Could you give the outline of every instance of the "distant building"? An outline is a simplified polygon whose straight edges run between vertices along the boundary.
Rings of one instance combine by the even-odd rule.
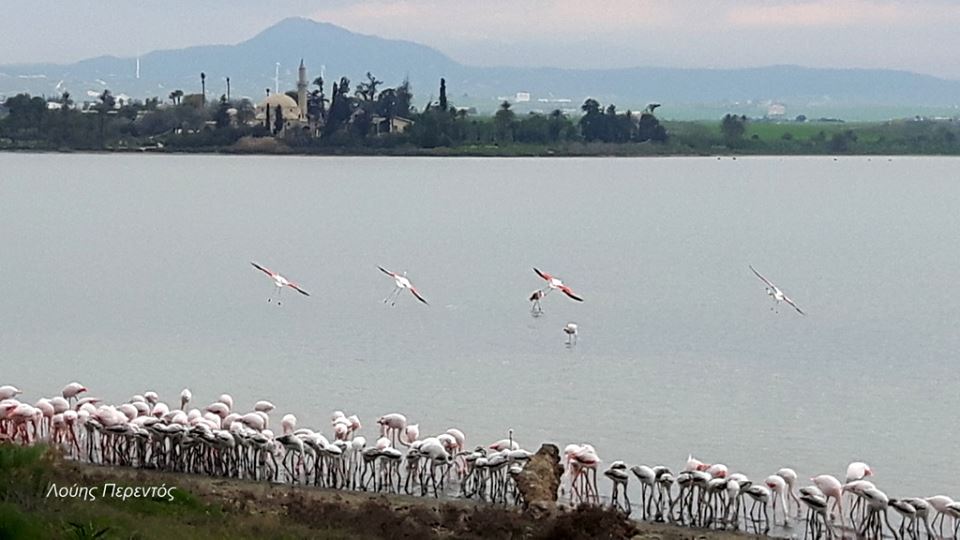
[[[523,103],[531,101],[531,94],[528,92],[517,92],[515,98],[515,102],[519,103]]]
[[[256,107],[255,119],[260,123],[265,123],[269,115],[270,123],[267,127],[273,129],[277,107],[279,107],[284,121],[284,128],[286,128],[292,123],[298,123],[300,120],[300,108],[296,101],[287,95],[282,93],[277,93],[266,96],[268,97]]]
[[[299,115],[299,120],[302,122],[306,122],[308,118],[307,90],[308,86],[307,79],[306,70],[302,57],[300,63],[298,70],[298,82],[297,87]]]
[[[275,125],[275,121],[278,106],[283,119],[283,127],[280,134],[292,128],[307,129],[311,126],[308,111],[308,90],[307,71],[302,58],[298,70],[297,97],[296,101],[285,93],[268,94],[265,100],[256,106],[254,120],[267,127],[272,131]]]
[[[781,103],[773,102],[768,106],[766,116],[770,118],[781,118],[785,117],[786,113],[786,109],[785,105]]]
[[[413,121],[409,119],[401,117],[396,117],[388,118],[380,116],[373,116],[371,122],[375,129],[376,135],[396,134],[405,132],[413,123]]]

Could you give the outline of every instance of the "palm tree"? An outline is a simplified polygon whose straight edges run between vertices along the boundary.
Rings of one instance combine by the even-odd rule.
[[[205,99],[206,95],[205,90],[205,82],[206,76],[204,72],[201,72],[200,77],[201,77],[202,93],[202,102],[205,106]]]
[[[184,94],[185,93],[181,90],[178,89],[173,91],[169,94],[169,98],[170,98],[174,105],[179,105]]]
[[[101,102],[99,106],[100,111],[99,118],[99,132],[100,146],[104,147],[104,128],[105,116],[109,110],[114,108],[116,101],[114,97],[109,89],[106,89],[100,94],[99,98]]]

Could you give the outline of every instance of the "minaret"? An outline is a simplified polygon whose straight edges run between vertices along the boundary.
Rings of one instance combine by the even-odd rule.
[[[307,80],[306,69],[304,65],[303,59],[301,59],[298,72],[299,72],[299,76],[297,88],[298,88],[298,97],[299,117],[301,121],[307,120],[307,91],[308,85]]]

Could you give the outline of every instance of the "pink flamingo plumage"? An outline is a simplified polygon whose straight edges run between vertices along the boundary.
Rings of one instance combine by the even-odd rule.
[[[288,287],[293,289],[305,296],[311,296],[308,292],[304,290],[297,284],[288,280],[288,279],[278,273],[271,270],[260,265],[255,262],[250,262],[254,267],[264,273],[272,279],[276,288],[277,298],[277,306],[281,305],[280,295],[283,288]],[[268,298],[268,302],[272,300],[272,297]]]

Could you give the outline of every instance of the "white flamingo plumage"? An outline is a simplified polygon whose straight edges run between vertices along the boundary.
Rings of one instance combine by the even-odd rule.
[[[794,308],[799,313],[802,315],[806,315],[804,311],[791,299],[784,294],[783,291],[762,275],[751,265],[748,266],[754,274],[767,285],[766,291],[767,293],[774,301],[777,306],[781,302],[785,302]]]
[[[251,264],[257,269],[263,272],[274,281],[274,286],[276,287],[277,301],[277,306],[281,305],[280,295],[283,288],[288,287],[293,289],[305,296],[310,296],[310,294],[295,283],[290,281],[286,278],[278,273],[251,261]],[[268,302],[272,301],[272,297],[268,298]]]
[[[406,272],[399,274],[390,271],[378,265],[378,269],[394,279],[395,283],[395,289],[382,301],[387,304],[388,300],[391,306],[395,304],[398,296],[402,290],[407,289],[422,303],[429,305],[427,301],[421,295],[406,276]]]
[[[572,299],[579,302],[583,302],[582,298],[576,294],[558,278],[550,274],[541,271],[535,267],[533,269],[535,273],[547,282],[547,288],[540,297],[541,299],[552,290],[556,289],[561,291]],[[532,295],[530,299],[534,299]]]

